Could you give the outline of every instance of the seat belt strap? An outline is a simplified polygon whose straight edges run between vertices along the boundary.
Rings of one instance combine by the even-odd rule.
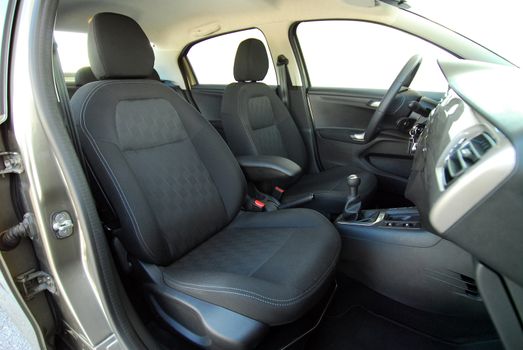
[[[56,41],[53,44],[53,62],[52,64],[54,81],[59,101],[60,108],[61,108],[65,125],[70,137],[76,152],[80,159],[82,167],[85,169],[85,162],[81,150],[81,146],[76,128],[75,128],[70,107],[70,102],[66,84],[64,79],[64,75],[61,67],[61,63],[58,54]]]
[[[278,93],[281,99],[285,106],[289,109],[289,88],[290,78],[288,70],[288,60],[283,54],[278,56],[277,60],[278,74],[279,82],[278,89]]]

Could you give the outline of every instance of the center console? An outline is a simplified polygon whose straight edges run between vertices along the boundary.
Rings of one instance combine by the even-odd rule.
[[[452,316],[487,317],[474,280],[474,266],[472,256],[456,245],[425,229],[420,219],[420,213],[416,207],[361,210],[357,188],[359,182],[349,176],[348,183],[351,188],[344,211],[334,222],[342,240],[342,249],[339,268],[343,273],[383,295],[420,310]]]
[[[404,208],[377,209],[371,210],[361,210],[356,220],[346,220],[341,215],[336,222],[337,227],[352,226],[364,226],[383,227],[399,229],[417,229],[421,228],[420,217],[418,210],[414,207],[408,207]]]

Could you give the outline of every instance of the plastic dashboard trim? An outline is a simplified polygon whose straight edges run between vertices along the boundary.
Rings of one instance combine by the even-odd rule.
[[[465,102],[465,109],[459,119],[466,119],[467,123],[453,136],[451,141],[436,163],[436,178],[440,179],[444,160],[450,149],[456,145],[461,139],[475,136],[485,130],[496,140],[496,145],[476,164],[470,168],[446,189],[442,190],[439,183],[438,187],[440,192],[429,213],[429,220],[434,229],[443,234],[483,200],[496,190],[510,175],[516,168],[516,151],[510,142],[501,132],[475,111]],[[460,98],[453,90],[449,90],[449,98]]]

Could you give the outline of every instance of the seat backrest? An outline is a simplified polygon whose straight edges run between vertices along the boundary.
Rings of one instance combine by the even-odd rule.
[[[259,39],[247,39],[239,44],[234,64],[234,76],[237,82],[227,86],[224,95],[222,105],[222,121],[228,143],[235,155],[272,155],[285,157],[292,160],[305,169],[307,161],[307,155],[304,143],[300,133],[291,115],[274,90],[259,81],[263,80],[268,70],[268,60],[266,48]]]
[[[234,157],[218,133],[197,111],[170,88],[158,81],[147,79],[153,71],[154,55],[148,39],[137,23],[129,17],[111,13],[102,13],[93,17],[89,24],[88,41],[89,58],[93,72],[99,80],[81,87],[70,102],[84,153],[115,210],[123,228],[118,236],[129,253],[142,261],[162,265],[171,263],[211,236],[231,221],[238,213],[245,191],[245,180]]]

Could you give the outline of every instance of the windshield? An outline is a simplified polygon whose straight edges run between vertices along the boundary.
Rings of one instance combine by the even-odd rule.
[[[406,3],[410,6],[408,10],[427,18],[448,28],[480,44],[519,67],[523,66],[523,46],[520,41],[520,36],[523,32],[523,22],[521,18],[521,11],[523,7],[521,0],[499,0],[495,1],[479,0],[439,0],[435,1],[419,0],[407,0]]]

